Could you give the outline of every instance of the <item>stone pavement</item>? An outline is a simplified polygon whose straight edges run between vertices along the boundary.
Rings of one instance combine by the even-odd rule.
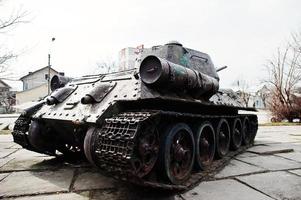
[[[199,185],[189,191],[179,194],[175,194],[170,192],[151,189],[147,189],[125,183],[103,176],[95,169],[83,162],[72,163],[68,163],[59,158],[55,158],[21,149],[19,145],[13,144],[11,135],[0,135],[0,199],[52,199],[104,199],[108,200],[115,199],[157,199],[194,200],[198,199],[223,200],[248,200],[297,199],[301,200],[301,126],[284,126],[280,127],[260,127],[254,147],[250,148],[246,153],[239,155],[234,159],[221,172],[216,175],[214,180],[200,183]]]

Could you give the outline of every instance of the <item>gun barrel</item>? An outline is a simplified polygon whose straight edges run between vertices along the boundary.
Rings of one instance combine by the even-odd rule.
[[[161,58],[154,56],[148,56],[141,62],[140,69],[140,74],[142,82],[146,84],[147,86],[157,88],[167,87],[177,89],[185,89],[189,91],[197,91],[198,94],[203,94],[208,92],[212,93],[218,90],[219,84],[218,80],[210,76],[198,71],[173,63]]]
[[[217,68],[216,71],[218,72],[223,70],[227,68],[227,66],[222,66],[224,67]]]

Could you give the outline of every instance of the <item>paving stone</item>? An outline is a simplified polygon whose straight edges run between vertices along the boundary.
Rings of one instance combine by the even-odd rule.
[[[258,156],[258,154],[256,154],[248,152],[244,152],[244,153],[238,155],[234,158],[240,158],[253,157]]]
[[[24,158],[19,158],[19,157],[10,160],[0,168],[0,172],[13,171],[33,170],[38,170],[36,169],[42,170],[42,169],[46,170],[47,169],[56,169],[63,166],[63,163],[59,160],[55,158],[51,157],[40,157]]]
[[[255,138],[254,144],[256,145],[269,144],[273,144],[277,143],[277,142],[266,139],[259,138]]]
[[[19,200],[56,200],[54,199],[63,200],[89,200],[89,192],[83,192],[79,193],[68,193],[52,194],[46,195],[28,196],[16,198],[9,198],[6,200],[14,200],[12,199]]]
[[[99,189],[105,189],[114,188],[114,183],[116,183],[112,178],[106,177],[100,174],[100,172],[96,170],[86,169],[81,169],[74,183],[73,190],[76,191],[84,190]]]
[[[290,148],[294,150],[294,152],[301,152],[301,143],[282,143],[280,144],[274,144],[275,147],[280,146],[278,147],[286,148]]]
[[[73,170],[67,169],[63,169],[54,171],[34,172],[14,172],[10,174],[10,175],[0,182],[0,197],[16,196],[21,195],[38,194],[42,193],[61,192],[67,192],[71,183],[73,175]]]
[[[0,135],[0,142],[13,142],[13,138],[12,135],[8,134],[10,135]]]
[[[4,148],[0,150],[0,158],[4,158],[8,156],[17,150],[15,149],[6,149]]]
[[[2,165],[3,166],[11,160],[13,159],[11,158],[0,158],[0,172],[1,170]]]
[[[0,136],[0,155],[3,149],[10,149],[19,150],[4,158],[0,159],[0,172],[4,170],[15,171],[11,173],[0,173],[0,177],[8,176],[0,182],[0,195],[16,196],[20,195],[24,196],[16,199],[86,199],[90,196],[91,199],[106,199],[104,200],[116,199],[183,199],[178,196],[173,194],[162,194],[164,192],[144,191],[140,188],[135,187],[130,190],[123,188],[128,185],[103,176],[96,170],[86,169],[79,169],[79,173],[72,187],[75,192],[71,193],[67,191],[72,180],[68,178],[62,178],[58,182],[57,173],[47,174],[52,171],[41,172],[41,170],[56,170],[67,165],[63,161],[58,159],[23,149],[18,145],[12,142],[11,135]],[[264,144],[270,148],[293,148],[295,152],[277,154],[277,156],[261,156],[249,152],[239,155],[226,168],[218,174],[219,178],[248,173],[261,167],[267,169],[293,169],[301,167],[301,163],[294,162],[278,156],[290,156],[297,152],[297,157],[293,158],[299,160],[299,153],[301,153],[301,140],[295,135],[301,133],[301,127],[287,129],[282,127],[265,127],[264,129],[260,128],[256,140],[256,144]],[[199,190],[199,192],[185,193],[185,199],[205,199],[209,196],[209,199],[271,199],[259,192],[243,184],[231,179],[227,179],[210,182],[205,182],[194,188],[192,191]],[[301,170],[290,170],[290,175],[295,177],[295,182],[299,182]],[[65,172],[57,172],[63,176],[73,177],[69,172],[73,168],[67,168]],[[39,172],[27,171],[25,175],[17,170],[39,170]],[[242,160],[260,166],[258,167],[243,163],[237,160]],[[75,165],[67,164],[73,167],[87,167],[83,164]],[[273,188],[273,180],[264,186]],[[282,181],[282,184],[286,187],[286,181]],[[229,184],[227,181],[235,181]],[[301,191],[299,187],[295,190]],[[240,176],[240,178],[250,176]],[[64,185],[64,181],[69,183]],[[85,190],[92,190],[91,192]]]
[[[293,150],[293,149],[286,146],[276,145],[277,144],[273,144],[269,145],[260,145],[249,148],[247,151],[253,153],[265,155],[272,154],[281,153],[285,152],[285,153],[294,151]]]
[[[13,144],[13,145],[8,148],[13,149],[22,149],[23,147],[21,145],[14,143]]]
[[[292,152],[290,153],[276,154],[276,155],[286,158],[296,161],[301,163],[301,152]]]
[[[9,148],[13,146],[14,144],[10,142],[0,142],[0,150],[5,148]]]
[[[291,170],[290,172],[295,174],[301,176],[301,169],[297,169],[299,170]]]
[[[215,200],[213,199],[234,200],[269,200],[273,199],[249,187],[234,180],[228,179],[223,180],[213,181],[208,182],[204,182],[199,185],[193,189],[187,192],[182,195],[185,200],[191,200],[210,199]]]
[[[24,149],[16,149],[18,150],[9,156],[14,158],[18,157],[19,158],[24,158],[22,159],[26,158],[39,157],[49,157],[48,155],[35,152]]]
[[[216,175],[215,174],[215,178],[219,178],[228,177],[245,174],[248,174],[256,172],[261,172],[265,170],[265,169],[248,164],[245,163],[237,160],[231,160],[231,162],[221,171]]]
[[[301,177],[285,172],[281,171],[283,172],[273,172],[253,175],[242,177],[238,177],[238,179],[259,190],[271,196],[272,197],[279,199],[292,199],[296,200],[301,199]]]
[[[3,130],[8,128],[9,124],[8,122],[3,122],[5,123],[0,124],[0,130]]]
[[[148,190],[143,191],[145,190],[136,187],[130,190],[124,188],[120,190],[102,190],[92,191],[91,200],[117,200],[115,199],[122,200],[184,200],[178,195],[176,195],[170,192],[163,191],[157,192],[151,192]]]
[[[258,140],[264,140],[265,142],[278,143],[278,142],[283,143],[297,142],[301,140],[300,139],[295,137],[296,136],[289,135],[293,133],[296,134],[300,133],[300,127],[296,127],[280,126],[275,127],[271,126],[269,127],[259,127],[259,128],[255,141]]]
[[[300,168],[301,166],[301,164],[300,163],[276,156],[256,156],[258,157],[254,157],[240,158],[239,160],[252,164],[265,169],[270,170],[282,170],[289,169]]]
[[[1,181],[11,173],[1,173],[0,176],[0,181]]]

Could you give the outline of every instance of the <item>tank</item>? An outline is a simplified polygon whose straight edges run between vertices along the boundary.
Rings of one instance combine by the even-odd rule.
[[[171,189],[188,189],[203,180],[210,179],[230,161],[232,157],[244,151],[253,144],[258,126],[256,114],[239,114],[243,111],[257,111],[253,108],[245,107],[239,97],[231,90],[219,90],[219,81],[218,70],[214,66],[208,54],[184,47],[179,43],[175,41],[166,44],[143,49],[137,58],[136,65],[133,69],[112,73],[86,76],[71,79],[66,77],[56,76],[52,78],[51,85],[52,93],[41,101],[24,111],[17,120],[12,134],[15,142],[29,150],[55,156],[63,154],[67,157],[77,158],[84,157],[92,164],[100,169],[100,173],[143,186]]]

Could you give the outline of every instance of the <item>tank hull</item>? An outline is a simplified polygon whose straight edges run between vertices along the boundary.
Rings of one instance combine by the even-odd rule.
[[[111,105],[107,110],[112,114],[104,118],[100,119],[94,123],[79,123],[65,120],[41,119],[27,118],[27,128],[33,120],[38,120],[40,123],[47,124],[50,129],[61,130],[64,131],[53,131],[61,137],[52,138],[53,146],[62,147],[62,142],[72,148],[64,150],[73,157],[83,156],[84,151],[88,161],[99,168],[101,173],[116,178],[136,184],[148,187],[176,190],[187,190],[203,180],[209,180],[225,166],[227,165],[231,158],[243,152],[252,145],[256,134],[258,125],[256,115],[248,115],[238,114],[238,107],[223,105],[218,105],[211,103],[195,103],[184,101],[173,101],[161,99],[141,99],[139,100],[128,100],[118,101]],[[250,132],[252,139],[248,144],[242,145],[235,150],[229,151],[225,157],[217,159],[216,155],[210,166],[204,169],[199,169],[194,167],[192,172],[188,179],[178,184],[172,183],[163,175],[162,168],[158,155],[155,162],[151,164],[150,169],[144,177],[143,172],[133,168],[133,164],[132,159],[137,157],[137,143],[140,139],[142,133],[140,127],[146,122],[152,129],[161,130],[166,130],[170,124],[185,123],[190,127],[194,135],[202,122],[211,122],[216,133],[218,122],[222,119],[226,119],[232,127],[235,118],[242,121],[246,117],[250,119],[251,127]],[[27,130],[23,130],[23,141],[14,139],[17,143],[30,150],[51,155],[55,155],[51,149],[46,151],[35,147],[29,142]],[[165,133],[163,131],[158,131],[159,140]],[[89,142],[85,141],[90,130],[91,134]],[[13,132],[21,134],[17,126]],[[74,129],[81,129],[74,134]],[[103,138],[98,138],[97,135],[102,135]],[[65,127],[70,127],[68,131]],[[86,143],[90,143],[87,148]],[[15,134],[13,138],[17,138]],[[111,138],[109,140],[104,138]],[[132,130],[129,129],[130,125]]]
[[[203,180],[212,178],[219,170],[223,168],[232,157],[242,152],[253,144],[258,127],[257,116],[253,114],[239,114],[239,110],[250,111],[257,111],[253,108],[245,107],[241,100],[232,90],[219,90],[219,78],[209,56],[203,53],[183,47],[176,43],[171,43],[164,46],[153,48],[142,56],[147,62],[141,62],[140,73],[135,69],[114,73],[86,76],[78,78],[68,79],[57,78],[53,87],[53,91],[49,96],[24,112],[17,120],[13,132],[14,141],[27,149],[41,153],[55,156],[61,154],[75,159],[85,158],[92,164],[98,167],[105,174],[140,185],[170,189],[188,189]]]

